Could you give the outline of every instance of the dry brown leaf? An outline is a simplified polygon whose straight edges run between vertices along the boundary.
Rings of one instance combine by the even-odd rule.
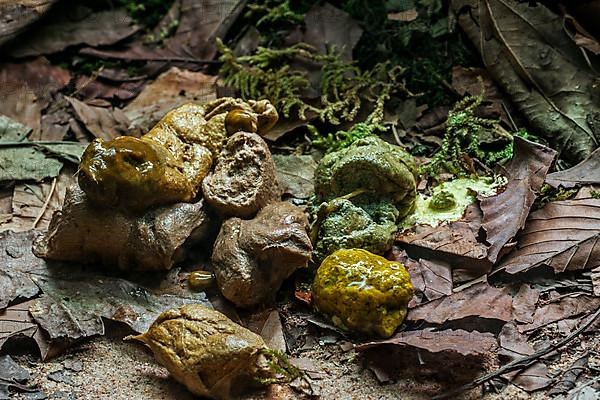
[[[441,261],[433,261],[422,259],[418,261],[410,259],[404,250],[401,250],[395,245],[387,256],[388,259],[403,263],[409,273],[412,284],[415,290],[415,294],[409,304],[409,308],[413,308],[421,304],[452,294],[452,271],[448,264]]]
[[[477,204],[468,206],[462,219],[435,227],[427,226],[418,226],[415,233],[409,231],[396,235],[396,242],[412,257],[416,259],[423,259],[436,260],[449,263],[453,270],[460,271],[461,276],[478,277],[488,272],[492,265],[486,258],[488,253],[486,244],[479,242],[479,231],[481,224],[482,213]]]
[[[28,337],[34,340],[38,347],[42,360],[47,358],[50,347],[49,338],[46,332],[42,330],[29,313],[29,308],[36,300],[30,300],[9,307],[0,311],[0,350],[5,342],[14,337],[23,336]]]
[[[517,246],[500,264],[495,271],[505,271],[512,274],[518,273],[542,266],[549,266],[557,273],[574,270],[587,269],[600,265],[600,199],[586,197],[569,200],[551,202],[541,209],[531,213],[527,220],[525,228],[517,238]]]
[[[139,28],[134,25],[125,8],[100,11],[96,12],[80,4],[67,2],[60,4],[49,12],[45,19],[33,29],[20,36],[18,41],[12,43],[7,52],[13,57],[25,57],[56,53],[61,51],[70,46],[85,44],[92,46],[107,45],[113,44],[134,34]]]
[[[477,329],[484,330],[483,322],[487,320],[492,323],[507,322],[512,318],[511,307],[512,309],[512,297],[503,290],[491,286],[486,282],[469,287],[464,290],[419,306],[408,311],[407,320],[414,321],[422,320],[429,323],[438,324],[442,324],[448,322],[458,323],[462,319],[473,318],[477,320],[480,327]]]
[[[551,173],[546,176],[546,183],[556,188],[560,186],[567,188],[572,188],[577,186],[599,184],[600,182],[600,149],[596,149],[590,156],[580,163],[573,167],[565,170]]]
[[[272,310],[269,314],[260,332],[260,335],[268,346],[273,349],[278,350],[282,352],[286,352],[286,344],[283,332],[283,329],[278,310]]]
[[[109,99],[107,100],[117,99],[123,101],[127,101],[132,99],[141,91],[144,81],[140,80],[124,82],[114,82],[105,80],[95,76],[82,76],[78,77],[75,83],[76,90],[74,94],[79,98],[83,100],[90,105],[90,100],[97,99]]]
[[[33,229],[46,230],[54,211],[61,209],[63,203],[66,190],[69,186],[75,182],[74,169],[62,167],[63,169],[55,181],[47,181],[39,184],[31,183],[20,183],[15,185],[12,200],[11,218],[5,223],[0,223],[0,231],[4,230],[25,231]],[[35,221],[35,228],[33,225]]]
[[[519,332],[516,326],[513,322],[508,322],[502,329],[498,338],[500,349],[499,356],[509,362],[534,354],[535,350],[527,341],[527,337]],[[503,375],[515,385],[524,390],[529,391],[533,391],[541,389],[548,386],[553,381],[548,375],[548,369],[546,365],[540,362],[537,362],[523,370],[519,370]]]
[[[533,318],[540,295],[539,290],[532,288],[527,284],[522,284],[518,292],[513,298],[512,309],[513,307],[513,316],[515,320],[521,323],[529,323],[533,322]]]
[[[100,107],[96,107],[90,106],[72,97],[66,97],[67,101],[71,104],[76,114],[78,119],[96,138],[100,138],[104,140],[111,140],[118,136],[127,134],[129,125],[129,120],[120,109],[108,109]]]
[[[515,136],[514,141],[514,156],[505,168],[508,175],[508,182],[503,192],[495,196],[480,198],[480,204],[483,215],[482,226],[487,235],[486,240],[490,245],[487,258],[491,263],[495,263],[502,255],[502,250],[524,225],[532,205],[536,197],[536,192],[541,188],[548,170],[553,162],[556,152],[549,148]]]
[[[48,11],[57,0],[27,0],[23,1],[3,1],[0,7],[0,45],[13,39],[28,26],[37,20]]]
[[[522,324],[518,325],[519,332],[531,332],[539,328],[558,321],[579,316],[588,312],[597,310],[600,306],[600,297],[583,295],[575,297],[563,297],[558,302],[554,302],[538,308],[535,313],[533,318],[533,322],[529,324]]]
[[[356,347],[356,351],[365,351],[383,345],[393,345],[403,347],[409,347],[421,349],[433,353],[445,352],[454,353],[464,356],[479,356],[488,354],[497,348],[497,343],[494,335],[490,333],[473,332],[469,332],[462,330],[447,330],[439,331],[422,330],[418,331],[408,331],[400,332],[390,339],[374,342],[365,343]]]
[[[0,87],[2,91],[0,98],[0,109],[3,114],[33,129],[30,139],[39,141],[41,113],[53,99],[54,93],[66,86],[70,79],[70,74],[67,70],[51,65],[46,58],[40,57],[28,62],[19,64],[0,64]]]
[[[177,0],[166,18],[180,22],[174,35],[166,39],[162,47],[150,48],[138,40],[123,50],[100,50],[92,48],[82,49],[80,53],[99,57],[132,60],[178,62],[191,62],[212,60],[217,53],[216,40],[217,36],[223,38],[245,6],[245,2],[238,0],[215,0],[207,1],[185,0]]]
[[[218,77],[209,75],[199,72],[193,72],[173,67],[162,74],[154,81],[145,86],[139,95],[122,110],[134,126],[140,128],[143,132],[147,131],[169,111],[178,106],[188,102],[204,103],[216,99],[216,81]]]
[[[598,267],[597,267],[591,271],[591,276],[593,288],[593,291],[594,295],[600,297],[600,266]]]

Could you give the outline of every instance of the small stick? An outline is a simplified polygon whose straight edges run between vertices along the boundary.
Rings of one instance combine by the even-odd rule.
[[[600,308],[594,312],[589,320],[571,334],[554,345],[550,345],[539,351],[531,355],[513,361],[507,364],[493,372],[483,375],[469,383],[445,393],[436,396],[431,399],[435,400],[446,399],[468,390],[475,388],[486,381],[517,369],[525,368],[529,366],[538,359],[565,345],[594,323],[600,315]]]
[[[41,208],[41,209],[36,218],[32,224],[31,229],[35,229],[37,225],[43,216],[48,206],[52,196],[55,190],[57,182],[57,178],[55,177],[54,177],[51,186],[50,191],[45,200]]]

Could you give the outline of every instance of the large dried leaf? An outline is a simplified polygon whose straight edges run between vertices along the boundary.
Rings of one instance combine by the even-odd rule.
[[[597,147],[600,132],[588,122],[597,118],[598,108],[594,96],[594,75],[582,53],[563,28],[561,18],[539,2],[522,2],[515,0],[453,0],[450,5],[457,16],[459,24],[481,54],[485,66],[496,81],[509,96],[525,117],[534,131],[557,145],[564,157],[575,162],[581,161]]]
[[[600,184],[600,149],[596,149],[590,156],[580,163],[573,167],[562,171],[558,171],[547,175],[546,179],[546,183],[556,188],[560,186],[567,188],[591,184]]]
[[[0,309],[6,308],[9,303],[17,299],[30,299],[39,293],[39,289],[32,279],[32,275],[42,275],[47,273],[48,269],[45,260],[36,257],[32,252],[31,248],[33,239],[40,233],[33,231],[21,232],[17,233],[9,231],[0,232]]]
[[[460,272],[462,276],[476,277],[486,273],[491,269],[491,263],[486,259],[488,246],[479,240],[479,231],[481,226],[482,214],[477,204],[468,206],[462,219],[435,227],[427,226],[418,226],[415,232],[410,231],[399,233],[396,237],[396,241],[413,259],[424,259],[440,261],[449,264],[454,271]]]
[[[162,74],[153,82],[145,86],[141,93],[131,102],[123,110],[133,126],[138,128],[145,132],[152,128],[167,112],[178,106],[189,102],[204,103],[216,99],[216,83],[217,77],[198,72],[193,72],[173,67]]]
[[[533,322],[533,318],[540,295],[539,289],[532,288],[527,284],[522,284],[519,290],[513,298],[512,308],[513,306],[513,316],[515,320],[521,323],[529,323]]]
[[[42,359],[45,359],[48,354],[50,347],[49,339],[47,333],[42,330],[29,313],[29,308],[36,300],[30,300],[25,302],[12,306],[0,311],[0,349],[9,339],[24,336],[32,339],[38,347]]]
[[[496,270],[503,270],[512,274],[523,272],[541,266],[549,266],[557,273],[568,271],[593,268],[600,265],[600,200],[589,197],[583,197],[570,200],[551,202],[541,209],[531,213],[527,220],[525,228],[517,238],[517,246],[501,263]]]
[[[0,45],[14,38],[28,26],[37,20],[49,10],[53,4],[59,0],[22,0],[20,1],[5,1],[1,3],[0,12]]]
[[[488,321],[496,324],[509,321],[512,317],[511,309],[512,303],[512,297],[503,290],[493,287],[485,282],[474,285],[464,290],[442,298],[435,300],[412,309],[408,311],[407,320],[416,321],[422,320],[429,323],[438,324],[442,324],[448,322],[458,323],[461,319],[473,319],[477,320],[481,330],[485,329],[484,322]]]
[[[306,199],[310,197],[314,192],[314,175],[317,164],[312,156],[308,155],[297,155],[293,154],[287,155],[275,154],[272,159],[275,163],[278,181],[282,186],[285,193],[297,198]]]
[[[548,304],[537,309],[531,323],[518,325],[519,332],[530,332],[554,322],[561,321],[569,318],[573,318],[587,313],[596,311],[600,306],[600,297],[581,295],[581,296],[561,298],[559,301]]]
[[[516,326],[513,322],[508,322],[502,329],[498,338],[500,347],[499,355],[504,358],[509,362],[534,354],[535,350],[527,341],[527,337],[519,332]],[[548,373],[548,369],[546,365],[540,362],[537,362],[522,370],[513,371],[503,376],[507,378],[515,385],[526,391],[533,391],[541,389],[548,386],[552,381]]]
[[[32,139],[39,139],[41,113],[53,100],[54,93],[66,86],[70,79],[70,74],[67,70],[51,65],[45,58],[41,57],[28,62],[19,64],[0,64],[0,87],[3,93],[0,97],[0,113],[9,117],[25,125],[33,130]]]
[[[499,258],[505,245],[523,228],[531,207],[536,197],[536,192],[541,188],[547,172],[557,152],[539,144],[515,137],[514,142],[514,154],[512,159],[506,167],[506,172],[508,176],[508,182],[504,191],[498,195],[479,199],[483,215],[482,226],[487,235],[486,240],[490,245],[487,256],[491,263],[495,263]]]
[[[447,352],[454,353],[464,356],[479,356],[488,354],[497,348],[497,343],[494,335],[490,333],[473,332],[469,332],[462,330],[447,330],[439,331],[421,330],[419,331],[407,331],[398,333],[392,338],[380,341],[366,343],[356,347],[356,351],[363,351],[385,345],[391,345],[403,347],[411,347],[427,351],[433,353]]]
[[[70,46],[85,44],[92,46],[107,45],[113,44],[130,36],[138,30],[124,8],[96,12],[82,5],[66,2],[61,6],[53,8],[41,24],[34,29],[23,35],[19,39],[8,51],[12,57],[25,57],[59,52]]]
[[[29,308],[34,319],[49,335],[51,339],[76,339],[105,334],[103,318],[125,323],[136,332],[146,331],[159,314],[168,309],[177,308],[185,304],[198,303],[211,307],[204,293],[194,293],[187,296],[157,295],[134,283],[123,279],[93,274],[89,272],[64,273],[59,276],[36,276],[32,278],[44,294]]]
[[[101,107],[90,106],[72,97],[66,97],[67,101],[71,104],[76,114],[79,121],[83,123],[88,130],[97,138],[106,140],[110,140],[118,136],[125,135],[129,126],[129,120],[120,109],[109,109]]]
[[[169,18],[180,22],[174,35],[166,39],[163,46],[151,48],[140,42],[135,42],[124,50],[100,50],[89,48],[83,49],[81,53],[101,57],[134,60],[177,62],[190,62],[212,60],[217,53],[216,41],[217,37],[223,38],[244,7],[245,2],[240,0],[207,0],[203,1],[187,0],[178,0],[174,4],[172,9],[169,13]]]

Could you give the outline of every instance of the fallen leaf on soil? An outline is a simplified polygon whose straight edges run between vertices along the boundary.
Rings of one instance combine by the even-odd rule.
[[[507,362],[509,362],[534,354],[535,350],[527,341],[527,337],[519,332],[513,322],[508,322],[502,329],[498,338],[500,346],[499,356]],[[503,376],[520,388],[527,391],[533,391],[541,389],[548,386],[552,381],[548,374],[548,367],[543,363],[537,362],[523,370],[519,370],[508,373]]]
[[[561,394],[565,394],[571,390],[576,387],[576,383],[581,374],[588,368],[589,360],[589,354],[587,354],[582,357],[578,358],[562,375],[560,379],[559,379],[548,393],[551,396],[555,396]]]
[[[600,148],[599,148],[583,161],[575,166],[566,170],[554,172],[546,176],[546,183],[556,188],[560,186],[569,189],[577,186],[599,184],[600,182]]]
[[[396,241],[413,259],[424,259],[435,260],[449,263],[453,270],[459,271],[463,277],[461,281],[480,276],[488,272],[491,268],[491,263],[486,259],[487,251],[487,245],[479,241],[479,231],[481,224],[482,213],[477,204],[468,206],[462,219],[435,227],[427,226],[418,226],[415,233],[410,231],[399,233],[396,237]]]
[[[541,209],[531,213],[527,220],[525,228],[517,238],[517,246],[501,263],[495,271],[505,271],[511,274],[522,272],[545,265],[553,268],[555,273],[592,268],[600,264],[600,200],[588,197],[569,200],[551,202]]]
[[[69,122],[75,118],[71,115],[71,107],[69,103],[61,93],[57,93],[45,112],[41,119],[41,126],[39,135],[29,135],[30,140],[43,141],[61,141],[65,139],[69,130]]]
[[[335,7],[328,3],[314,5],[305,15],[305,33],[299,41],[310,44],[319,52],[324,54],[333,49],[341,53],[341,58],[348,61],[352,59],[352,51],[362,35],[363,31],[358,22],[353,20],[349,14]]]
[[[485,69],[479,68],[468,68],[461,66],[454,66],[452,70],[452,86],[460,96],[478,96],[481,91],[481,85],[479,78],[483,79],[484,87],[484,102],[478,108],[478,115],[488,118],[501,118],[503,122],[509,124],[510,120],[507,115],[503,107],[503,99],[499,89]]]
[[[37,390],[26,384],[31,378],[30,373],[25,369],[19,365],[8,355],[0,356],[0,399],[10,399],[14,397],[13,390],[24,392],[34,392]],[[46,398],[45,394],[43,397],[35,397],[38,398]]]
[[[503,290],[493,287],[486,283],[480,283],[464,290],[419,306],[408,311],[407,320],[414,321],[422,320],[434,324],[442,324],[449,322],[461,325],[470,325],[472,319],[478,321],[474,325],[481,331],[487,328],[485,322],[492,323],[491,330],[496,324],[506,322],[511,319],[512,297]]]
[[[312,156],[308,155],[298,155],[292,154],[288,155],[274,154],[272,159],[275,163],[278,181],[282,186],[285,194],[289,194],[296,198],[307,199],[314,193],[314,175],[317,164]]]
[[[83,123],[88,130],[97,138],[105,140],[110,140],[122,135],[126,135],[129,125],[129,121],[121,109],[108,109],[100,107],[96,107],[90,106],[72,97],[66,97],[67,101],[71,104],[76,114],[79,121]]]
[[[0,45],[11,40],[24,30],[28,26],[37,20],[48,11],[57,0],[29,0],[25,1],[5,1],[0,8]]]
[[[75,182],[75,172],[73,168],[63,168],[55,181],[36,184],[30,183],[19,183],[15,185],[12,199],[11,210],[11,215],[9,219],[6,223],[0,223],[0,230],[24,231],[32,229],[46,230],[54,211],[61,209],[64,200],[66,189]]]
[[[260,332],[260,335],[263,339],[269,348],[275,349],[285,353],[286,351],[286,345],[284,336],[283,331],[282,323],[277,310],[274,310],[269,313],[267,318]]]
[[[0,350],[7,341],[12,338],[22,336],[30,338],[34,340],[40,352],[41,359],[43,360],[47,358],[50,347],[49,339],[47,333],[42,330],[29,313],[29,308],[36,300],[28,300],[28,301],[14,305],[0,311]]]
[[[56,53],[70,46],[85,44],[92,46],[108,45],[113,44],[130,36],[138,30],[124,8],[94,12],[85,6],[75,3],[64,3],[60,6],[53,8],[41,24],[27,33],[20,36],[18,41],[7,50],[12,57],[24,57]]]
[[[218,77],[205,74],[201,72],[193,72],[173,67],[162,74],[154,81],[145,86],[139,95],[123,109],[124,114],[130,119],[131,125],[140,128],[144,133],[150,129],[169,111],[178,106],[189,102],[204,103],[216,99],[216,81]]]
[[[452,271],[448,264],[441,261],[433,261],[422,259],[418,261],[414,261],[407,256],[406,252],[394,246],[387,258],[394,261],[402,262],[409,273],[413,287],[415,290],[415,295],[409,304],[409,308],[413,308],[421,304],[452,294]]]
[[[538,308],[534,315],[532,323],[518,325],[519,332],[530,332],[544,326],[561,320],[578,316],[596,310],[600,307],[600,298],[585,295],[574,297],[562,297],[559,302],[554,302]]]
[[[116,99],[123,101],[127,101],[133,99],[140,91],[145,82],[141,79],[136,81],[126,82],[112,82],[103,80],[96,76],[82,76],[78,77],[75,82],[75,86],[77,97],[85,101],[87,105],[91,105],[91,101],[103,99],[109,100]],[[106,102],[109,107],[111,102]]]
[[[512,309],[513,307],[513,316],[515,320],[521,323],[529,323],[533,322],[533,318],[540,295],[539,289],[532,288],[527,284],[522,284],[517,294],[513,298]]]
[[[123,50],[100,50],[92,48],[83,48],[80,53],[105,58],[113,58],[131,60],[177,62],[190,62],[212,60],[217,53],[216,37],[224,37],[245,6],[245,2],[238,0],[219,0],[215,1],[177,0],[173,5],[168,18],[175,18],[179,23],[173,36],[166,39],[162,47],[150,48],[138,40]]]
[[[39,288],[32,279],[33,275],[43,275],[48,273],[48,267],[45,261],[35,256],[32,251],[32,243],[35,237],[39,236],[39,232],[34,231],[18,232],[5,231],[0,233],[0,309],[6,308],[9,303],[17,299],[30,299],[39,293]]]
[[[0,88],[2,88],[2,96],[0,96],[0,109],[3,115],[7,116],[25,125],[33,130],[32,139],[38,139],[40,128],[41,113],[53,100],[54,93],[66,86],[70,79],[70,74],[67,70],[51,65],[45,58],[41,57],[28,62],[19,64],[0,64]]]
[[[598,131],[588,123],[588,118],[594,118],[597,108],[593,86],[596,77],[581,51],[564,30],[562,18],[540,2],[522,2],[514,0],[489,0],[485,1],[453,0],[450,8],[457,16],[458,23],[481,54],[484,64],[501,88],[508,94],[527,120],[532,131],[549,140],[562,150],[562,155],[574,163],[580,161],[589,155],[598,145]]]
[[[593,291],[594,295],[600,297],[600,266],[598,267],[597,267],[591,271],[591,276],[593,288]]]
[[[82,272],[63,270],[62,274],[30,276],[43,293],[29,309],[33,317],[49,335],[51,339],[76,339],[104,334],[105,330],[103,318],[125,323],[137,333],[145,332],[160,313],[168,309],[177,308],[185,304],[194,303],[212,307],[202,292],[185,296],[157,295],[134,283],[123,279],[93,274],[88,271]]]
[[[532,205],[535,200],[537,191],[541,188],[548,170],[553,162],[556,152],[550,148],[514,136],[514,156],[506,166],[505,170],[508,175],[508,182],[503,192],[495,196],[480,198],[480,204],[483,215],[482,226],[487,235],[486,240],[490,245],[487,256],[491,263],[495,263],[502,255],[503,249],[524,225]]]

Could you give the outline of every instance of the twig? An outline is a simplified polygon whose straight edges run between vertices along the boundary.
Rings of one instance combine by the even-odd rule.
[[[513,361],[507,364],[493,372],[483,375],[469,383],[445,393],[436,396],[431,399],[435,400],[446,399],[468,390],[475,388],[481,384],[494,378],[515,370],[525,368],[529,366],[540,358],[554,351],[568,343],[594,323],[596,319],[600,316],[600,307],[592,315],[589,320],[568,336],[557,343],[549,345],[543,349],[528,356]]]
[[[33,222],[31,228],[31,229],[35,229],[37,225],[43,216],[48,206],[52,196],[55,190],[57,182],[57,178],[55,176],[52,181],[51,187],[49,193],[46,198],[36,218]]]

